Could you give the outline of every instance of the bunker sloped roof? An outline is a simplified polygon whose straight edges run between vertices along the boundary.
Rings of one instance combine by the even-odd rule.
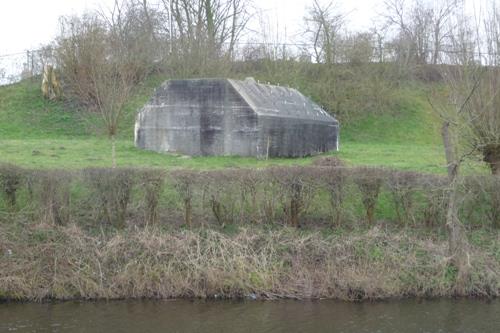
[[[320,121],[337,122],[333,117],[320,107],[295,89],[291,88],[257,83],[253,78],[248,78],[243,81],[228,79],[228,81],[234,88],[237,92],[249,105],[258,115],[265,116],[273,116]]]
[[[278,117],[287,118],[300,119],[338,124],[337,120],[316,104],[295,89],[291,88],[266,84],[258,83],[252,78],[248,78],[244,80],[222,79],[203,79],[169,80],[164,82],[161,86],[157,88],[149,103],[143,109],[143,111],[154,108],[161,108],[167,105],[178,108],[196,103],[201,103],[206,97],[206,88],[214,85],[217,83],[225,83],[231,86],[234,90],[249,106],[258,116]],[[224,107],[223,99],[210,98],[210,103],[214,106]]]

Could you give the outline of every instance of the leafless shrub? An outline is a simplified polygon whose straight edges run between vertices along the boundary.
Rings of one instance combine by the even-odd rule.
[[[424,225],[431,227],[440,225],[444,225],[446,212],[446,195],[447,185],[446,178],[440,176],[426,175],[421,178],[422,188],[422,193],[424,198],[423,219]]]
[[[202,177],[206,185],[205,190],[208,197],[208,202],[214,217],[220,226],[223,227],[229,224],[233,224],[235,221],[237,211],[238,195],[238,184],[237,180],[239,175],[239,170],[220,170],[215,171],[210,171],[202,173]]]
[[[352,177],[359,189],[362,197],[362,202],[366,212],[366,216],[368,225],[373,225],[375,220],[375,210],[381,188],[385,181],[386,171],[378,168],[373,168],[362,167],[353,169]]]
[[[360,32],[356,33],[347,34],[340,42],[341,46],[341,52],[340,56],[343,61],[348,63],[354,66],[358,66],[370,63],[372,60],[375,52],[374,42],[373,44],[374,37],[372,33],[368,32]]]
[[[61,17],[59,32],[54,49],[55,60],[62,75],[66,95],[76,99],[80,103],[92,109],[100,109],[103,100],[110,99],[103,94],[111,91],[101,91],[103,87],[102,79],[105,75],[107,80],[113,79],[117,84],[127,80],[127,86],[133,83],[139,83],[145,76],[149,74],[153,65],[155,53],[160,45],[155,45],[146,32],[145,25],[140,22],[144,14],[137,10],[131,1],[116,1],[112,11],[106,12],[89,12],[79,17],[75,16]]]
[[[186,226],[190,227],[192,226],[193,206],[194,186],[199,185],[199,173],[195,171],[175,171],[171,173],[171,180],[175,189],[180,196],[183,203],[184,209],[184,222]]]
[[[248,171],[241,172],[238,178],[238,185],[240,189],[241,198],[240,217],[241,221],[247,220],[253,223],[258,223],[262,221],[261,217],[259,215],[259,206],[258,197],[260,191],[264,185],[264,180],[263,171],[248,170]]]
[[[13,209],[16,205],[16,193],[22,185],[23,181],[23,169],[14,165],[6,164],[0,164],[0,182],[2,193],[5,199],[5,201],[9,209]]]
[[[261,172],[260,174],[262,181],[261,195],[259,197],[259,214],[262,220],[266,223],[274,223],[279,219],[283,212],[282,208],[283,202],[284,193],[281,189],[281,184],[279,180],[272,171],[270,168],[266,170]]]
[[[463,198],[462,209],[464,215],[464,219],[471,222],[477,221],[477,223],[482,224],[484,223],[484,218],[486,217],[494,228],[500,227],[500,177],[484,175],[482,176],[470,176],[465,178]]]
[[[165,178],[165,172],[162,170],[146,170],[141,172],[141,184],[144,191],[145,207],[145,220],[146,226],[151,225],[155,226],[158,222],[158,209],[160,196],[163,189],[164,182]]]
[[[276,167],[259,170],[242,169],[206,171],[183,170],[166,172],[154,170],[120,169],[86,169],[81,173],[62,171],[32,171],[2,166],[0,170],[0,178],[5,204],[23,207],[27,202],[25,213],[32,214],[30,218],[50,224],[66,224],[77,217],[79,221],[90,216],[89,221],[107,224],[123,229],[127,221],[142,219],[146,226],[158,224],[160,210],[183,206],[184,224],[192,227],[194,217],[201,222],[214,220],[221,226],[236,223],[281,223],[296,227],[307,218],[308,222],[331,220],[335,226],[347,226],[346,222],[359,213],[359,197],[368,224],[374,224],[377,205],[380,201],[385,205],[392,197],[398,221],[403,225],[424,226],[444,226],[448,204],[447,195],[450,186],[447,177],[363,167],[354,168],[313,166],[293,167]],[[499,179],[493,175],[460,178],[458,209],[458,215],[468,227],[489,224],[498,227],[500,211]],[[168,186],[163,186],[166,175],[169,181]],[[160,200],[161,194],[165,195],[164,200]],[[71,192],[72,188],[81,190]],[[385,209],[379,213],[387,214]]]
[[[392,195],[393,200],[398,220],[402,225],[415,224],[416,221],[414,212],[415,198],[415,192],[419,190],[419,186],[420,174],[413,172],[406,172],[396,171],[390,173],[387,182],[388,187]]]
[[[300,217],[309,206],[316,193],[317,185],[315,181],[315,172],[319,169],[307,167],[277,167],[270,171],[272,175],[280,185],[284,195],[283,199],[286,201],[283,204],[284,211],[286,218],[288,224],[295,227],[299,227]]]
[[[89,110],[97,111],[100,115],[106,132],[111,140],[111,148],[112,165],[116,168],[116,156],[115,139],[123,113],[124,107],[135,85],[141,81],[147,73],[142,68],[135,56],[134,50],[129,42],[126,31],[125,20],[119,7],[114,9],[109,19],[94,13],[80,17],[62,18],[61,23],[61,34],[57,40],[56,56],[68,96],[75,99]],[[119,5],[117,1],[115,7]]]
[[[57,45],[55,53],[59,69],[61,73],[63,81],[63,87],[65,95],[74,98],[80,103],[94,109],[98,102],[98,96],[95,95],[90,69],[98,56],[104,57],[102,45],[106,35],[104,24],[94,15],[87,15],[81,18],[73,17],[61,18],[61,30],[60,35],[57,40]]]
[[[50,171],[34,171],[31,176],[34,181],[34,188],[35,196],[37,199],[40,220],[51,225],[65,225],[69,223],[70,219],[70,188],[71,182],[74,176],[72,173],[61,170],[52,170]]]
[[[340,226],[342,221],[343,210],[343,206],[346,194],[346,190],[347,182],[349,175],[348,169],[341,167],[333,167],[331,168],[327,168],[323,170],[322,181],[329,194],[329,201],[332,212],[332,220],[335,226]]]
[[[132,169],[90,169],[84,169],[84,176],[86,184],[90,187],[94,207],[99,207],[98,218],[104,223],[110,224],[118,228],[124,228],[127,215],[127,209],[131,199],[132,188],[136,183],[136,171]]]

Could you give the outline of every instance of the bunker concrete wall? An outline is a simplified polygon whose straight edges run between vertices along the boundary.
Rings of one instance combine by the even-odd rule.
[[[139,112],[136,123],[136,147],[161,152],[175,152],[194,156],[225,155],[285,157],[296,157],[310,155],[337,149],[337,145],[339,130],[337,121],[316,105],[295,90],[287,90],[288,88],[260,85],[253,82],[218,79],[202,79],[198,80],[174,80],[168,81],[158,88],[148,104]],[[272,97],[280,99],[273,102]]]
[[[161,152],[176,152],[193,156],[228,155],[255,156],[257,147],[258,134],[257,123],[257,115],[234,90],[226,80],[172,80],[158,88],[155,95],[139,114],[136,123],[136,147]]]
[[[312,121],[302,119],[262,116],[259,117],[259,139],[258,150],[260,156],[266,156],[269,146],[269,156],[274,157],[301,157],[336,150],[339,131],[338,124],[326,124],[322,122]]]

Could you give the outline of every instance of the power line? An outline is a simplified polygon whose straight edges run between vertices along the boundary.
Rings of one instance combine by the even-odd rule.
[[[22,52],[19,52],[7,54],[0,55],[0,58],[9,57],[19,55],[26,54],[26,51]],[[28,51],[31,52],[37,52],[40,50],[35,50],[33,51]]]
[[[316,46],[312,43],[295,43],[287,42],[283,43],[275,42],[253,42],[249,41],[245,42],[240,41],[232,44],[242,47],[243,46],[259,46],[280,48],[281,47],[295,47],[303,49],[306,48],[312,49]],[[44,49],[35,49],[33,50],[28,50],[21,52],[17,52],[6,54],[1,54],[0,59],[29,54],[30,56],[41,52]],[[500,57],[500,53],[492,52],[472,51],[464,53],[470,56],[477,57]],[[463,50],[455,50],[445,47],[437,52],[442,55],[458,55],[464,52]],[[383,52],[392,52],[396,51],[394,47],[386,47],[388,46],[381,47],[373,46],[371,47],[374,51]],[[337,44],[339,48],[352,46],[356,45],[353,43],[340,42],[342,43]],[[432,54],[436,51],[433,49],[426,50],[426,54]],[[229,42],[224,42],[223,45],[230,44]]]

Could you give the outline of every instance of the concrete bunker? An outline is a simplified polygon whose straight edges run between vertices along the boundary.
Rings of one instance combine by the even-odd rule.
[[[251,77],[243,81],[228,79],[210,79],[168,80],[158,87],[150,100],[138,113],[135,126],[135,145],[140,148],[160,152],[174,152],[194,156],[224,155],[284,157],[301,157],[338,149],[339,122],[316,104],[295,89],[257,83]]]

